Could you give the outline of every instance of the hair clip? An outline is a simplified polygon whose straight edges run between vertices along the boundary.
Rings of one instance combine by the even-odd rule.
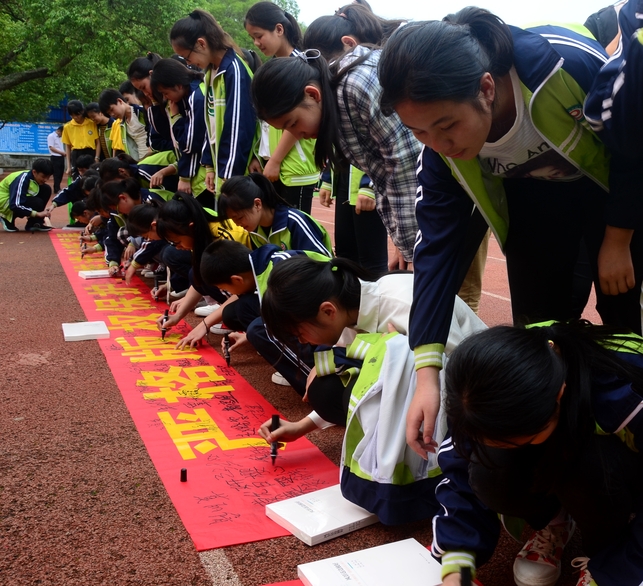
[[[331,271],[333,272],[337,272],[339,267],[334,265],[335,266],[331,266]]]
[[[297,55],[307,63],[311,60],[317,59],[321,57],[321,52],[317,49],[306,49],[308,50],[301,52]]]
[[[547,342],[549,347],[552,348],[554,348],[554,343],[550,338]]]

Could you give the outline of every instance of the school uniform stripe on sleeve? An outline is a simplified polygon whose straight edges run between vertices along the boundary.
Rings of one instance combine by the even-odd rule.
[[[293,210],[288,210],[288,217],[299,225],[306,235],[311,245],[317,249],[322,254],[330,257],[330,253],[313,232],[310,226],[300,214]]]
[[[232,118],[233,126],[230,135],[230,150],[224,173],[224,178],[229,178],[232,174],[234,168],[237,152],[239,136],[240,114],[241,107],[240,73],[238,59],[234,59],[231,64],[235,73],[234,80],[234,91],[233,114]]]

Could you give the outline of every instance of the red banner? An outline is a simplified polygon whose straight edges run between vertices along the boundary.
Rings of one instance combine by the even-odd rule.
[[[51,231],[53,245],[88,321],[105,321],[112,337],[98,341],[133,419],[171,499],[199,551],[287,535],[287,531],[266,517],[265,504],[317,490],[338,483],[338,469],[313,444],[303,438],[282,448],[273,467],[268,444],[256,434],[257,428],[275,412],[274,408],[255,390],[207,343],[194,350],[174,350],[175,343],[191,329],[183,322],[162,340],[155,321],[167,306],[153,300],[146,285],[137,276],[129,287],[119,277],[87,280],[78,277],[78,271],[105,268],[102,257],[88,256],[81,260],[77,233]],[[181,482],[181,469],[187,469],[187,482]]]

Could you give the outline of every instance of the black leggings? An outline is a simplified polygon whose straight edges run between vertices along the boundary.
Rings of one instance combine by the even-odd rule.
[[[626,293],[614,296],[602,294],[598,282],[597,258],[605,232],[604,212],[607,194],[591,180],[585,178],[572,182],[541,181],[533,179],[516,179],[504,181],[509,209],[510,223],[506,246],[506,256],[514,323],[532,323],[547,320],[565,320],[577,317],[578,307],[574,307],[574,271],[583,241],[595,284],[598,311],[604,324],[626,327],[641,335],[641,314],[640,299],[643,276],[643,234],[640,230],[635,232],[630,248],[635,272],[635,287]]]

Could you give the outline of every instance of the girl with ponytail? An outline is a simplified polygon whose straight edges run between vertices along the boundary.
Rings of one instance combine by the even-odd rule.
[[[252,74],[248,66],[239,56],[240,50],[229,34],[224,31],[212,15],[203,10],[197,9],[175,23],[170,32],[170,41],[176,54],[184,58],[189,65],[196,65],[205,71],[205,115],[207,123],[208,143],[204,149],[201,162],[206,168],[206,188],[217,195],[224,180],[234,175],[246,174],[252,157],[258,127],[251,101],[250,88]]]
[[[332,243],[326,231],[317,221],[307,214],[290,206],[278,194],[273,185],[263,174],[253,173],[247,176],[239,176],[229,179],[223,184],[219,201],[219,214],[222,219],[228,219],[248,231],[254,248],[270,243],[277,245],[283,250],[306,250],[332,257]]]
[[[414,210],[414,195],[417,189],[416,164],[421,145],[399,119],[382,116],[379,107],[380,86],[377,77],[377,63],[382,50],[365,46],[361,43],[383,44],[385,38],[382,27],[374,16],[370,21],[373,26],[366,26],[367,17],[359,22],[363,25],[340,37],[337,51],[326,49],[326,16],[312,22],[306,32],[304,43],[307,50],[301,59],[274,58],[259,69],[253,82],[253,98],[259,118],[278,128],[288,131],[297,138],[316,138],[315,161],[320,169],[328,163],[336,171],[346,160],[366,173],[373,183],[377,209],[388,232],[404,259],[398,265],[406,269],[406,261],[410,262],[417,229]],[[336,20],[349,20],[355,13],[350,6],[344,8]],[[336,59],[332,74],[325,59]],[[361,13],[368,9],[356,7]],[[357,30],[364,38],[357,37]]]
[[[297,256],[278,263],[273,269],[268,280],[267,288],[262,298],[261,312],[268,332],[285,345],[297,338],[300,344],[306,344],[344,347],[349,345],[358,333],[388,333],[394,330],[404,335],[408,333],[410,307],[412,299],[413,274],[406,272],[389,274],[377,279],[358,265],[346,259],[334,258],[325,263],[304,256]],[[335,374],[335,370],[315,374],[326,381],[307,398],[317,413],[296,423],[282,422],[283,428],[270,435],[270,422],[261,427],[260,434],[269,441],[292,441],[327,422],[345,425],[347,404],[350,390],[328,374]],[[452,315],[450,337],[446,352],[450,353],[460,341],[470,333],[485,329],[485,324],[457,297]],[[323,356],[332,351],[315,352],[315,364],[331,364]],[[309,391],[313,380],[310,376],[308,385]]]
[[[480,565],[491,555],[498,535],[498,514],[525,519],[536,532],[515,559],[514,576],[517,584],[554,584],[560,573],[560,556],[576,525],[581,529],[584,553],[589,557],[575,559],[571,564],[582,569],[577,586],[639,584],[643,571],[639,558],[631,552],[642,550],[640,485],[643,478],[643,462],[641,458],[643,423],[643,339],[624,330],[577,321],[568,323],[545,322],[522,329],[502,326],[469,337],[453,352],[446,367],[444,402],[451,435],[441,446],[438,462],[449,482],[440,483],[436,494],[445,511],[434,520],[434,551],[442,556],[444,584],[459,584],[459,567]],[[545,556],[542,549],[546,541],[555,543],[557,549]]]
[[[427,453],[419,429],[429,439],[438,407],[438,377],[442,344],[448,332],[448,316],[453,292],[457,291],[483,234],[490,227],[506,256],[514,323],[531,323],[549,319],[567,320],[580,317],[584,302],[577,308],[574,297],[574,269],[582,246],[586,247],[603,323],[641,332],[640,289],[643,278],[643,236],[629,229],[635,224],[619,166],[583,119],[582,106],[591,83],[607,56],[594,38],[561,26],[543,26],[525,30],[509,26],[486,10],[469,7],[440,21],[411,23],[394,32],[385,47],[379,64],[382,112],[397,115],[424,145],[418,168],[419,187],[416,210],[420,234],[415,251],[415,296],[411,321],[410,343],[416,354],[418,386],[407,424],[407,440],[418,453]]]
[[[259,158],[263,165],[263,174],[273,182],[278,193],[291,205],[309,214],[311,213],[313,193],[318,184],[320,168],[316,165],[314,157],[315,139],[298,139],[291,134],[275,128],[264,121],[261,125],[261,138],[258,149]],[[246,14],[244,25],[256,47],[268,57],[295,57],[301,55],[302,35],[296,19],[273,2],[264,1],[254,4]]]

